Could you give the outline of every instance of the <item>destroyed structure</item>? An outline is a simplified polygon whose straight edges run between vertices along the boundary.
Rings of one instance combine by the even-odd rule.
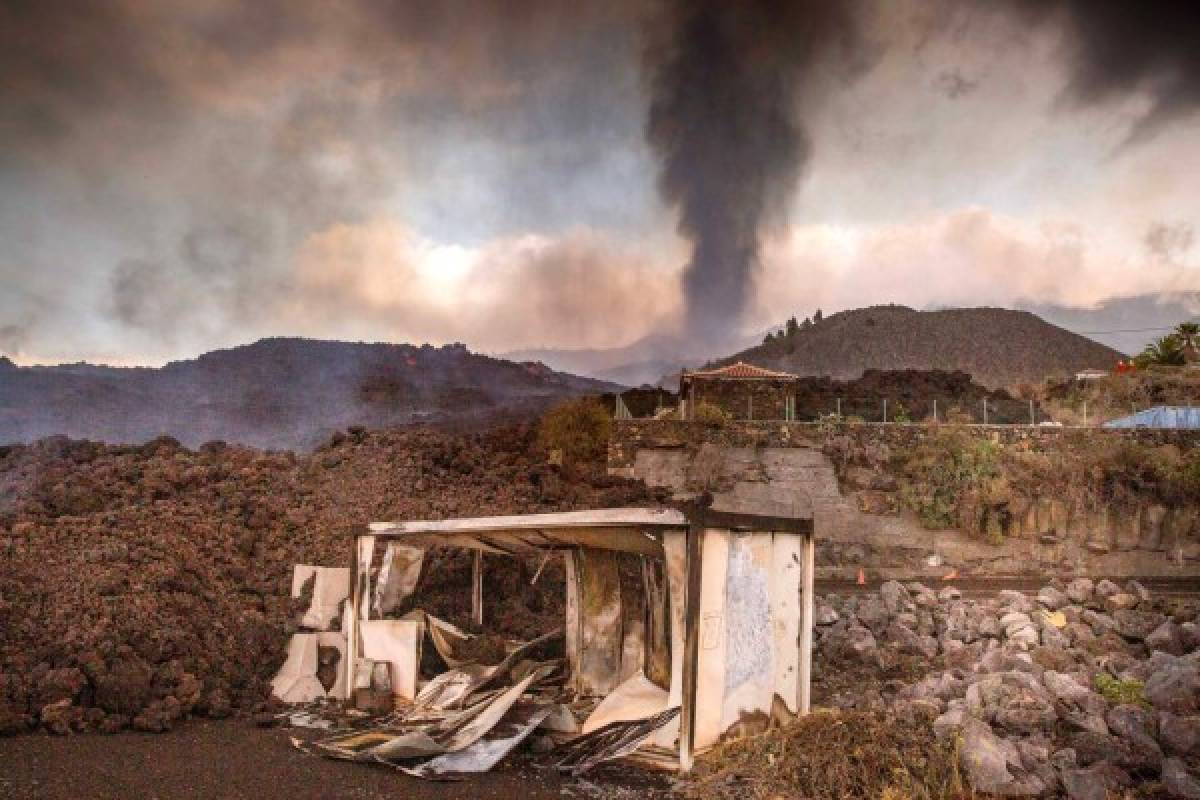
[[[743,362],[739,362],[722,368],[691,372],[685,370],[680,377],[680,419],[696,420],[696,410],[702,403],[714,406],[734,420],[778,420],[791,421],[796,419],[796,390],[800,377],[790,373],[773,371]]]
[[[275,695],[292,704],[330,698],[380,712],[369,722],[315,744],[323,754],[352,760],[383,762],[424,778],[488,770],[535,731],[555,742],[554,764],[577,774],[600,762],[621,757],[650,766],[688,771],[695,755],[723,741],[759,732],[809,710],[813,615],[814,535],[812,517],[770,517],[697,508],[689,511],[633,508],[418,522],[376,523],[354,534],[350,568],[297,567],[294,591],[313,579],[313,602],[303,624],[316,630],[296,634],[275,686]],[[499,663],[482,665],[467,655],[472,635],[421,610],[395,615],[403,605],[421,607],[415,591],[428,548],[466,548],[473,551],[472,622],[487,630],[487,600],[483,592],[484,558],[540,556],[541,562],[560,553],[566,562],[566,625],[529,642],[511,642]],[[632,559],[641,566],[640,609],[623,608],[619,559]],[[422,646],[432,644],[445,670],[431,675]],[[327,674],[336,649],[337,675]]]

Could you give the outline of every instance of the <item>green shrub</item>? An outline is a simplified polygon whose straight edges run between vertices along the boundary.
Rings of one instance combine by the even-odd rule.
[[[998,446],[991,441],[976,439],[958,429],[928,435],[895,466],[902,479],[902,497],[906,505],[916,513],[925,527],[933,529],[953,528],[958,521],[960,507],[968,493],[985,495],[993,479],[999,475]]]
[[[696,406],[691,415],[693,420],[707,426],[716,428],[723,427],[729,423],[731,419],[731,415],[719,407],[707,401],[701,401]]]
[[[1148,702],[1145,696],[1143,682],[1134,679],[1120,680],[1106,673],[1098,673],[1095,678],[1095,684],[1098,691],[1113,705],[1127,704],[1147,706]]]
[[[538,433],[538,444],[548,452],[558,451],[566,461],[574,462],[605,459],[611,428],[611,418],[602,403],[597,398],[581,398],[562,403],[553,408],[542,417]]]

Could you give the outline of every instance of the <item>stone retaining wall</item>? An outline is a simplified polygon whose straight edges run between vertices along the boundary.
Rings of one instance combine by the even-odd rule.
[[[1149,499],[1131,509],[1081,508],[1055,497],[1040,496],[1012,517],[992,540],[953,529],[932,531],[894,502],[895,495],[870,484],[881,476],[840,475],[827,451],[833,438],[862,449],[885,452],[912,448],[931,433],[931,426],[875,423],[843,424],[832,428],[814,423],[739,421],[719,427],[674,420],[634,420],[615,423],[609,448],[609,472],[671,488],[680,498],[709,490],[718,508],[759,513],[813,513],[819,530],[818,560],[823,575],[852,578],[860,568],[884,577],[939,577],[954,568],[981,576],[1060,575],[1155,576],[1200,575],[1200,509],[1166,506]],[[971,425],[960,428],[974,436],[1031,451],[1084,445],[1094,437],[1115,437],[1149,446],[1174,445],[1183,451],[1200,445],[1200,431],[1082,429]]]

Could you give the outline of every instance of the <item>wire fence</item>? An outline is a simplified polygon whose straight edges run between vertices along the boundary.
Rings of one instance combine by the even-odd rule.
[[[1032,427],[1098,427],[1113,416],[1099,415],[1085,402],[1065,415],[1059,410],[1055,416],[1035,400],[1001,395],[970,398],[902,395],[867,395],[824,397],[793,396],[774,404],[724,403],[718,405],[724,415],[734,420],[796,422],[838,421],[889,424],[937,424],[1014,425]],[[616,420],[661,419],[681,419],[679,398],[667,391],[634,390],[620,395],[610,395],[610,411]],[[684,404],[683,419],[696,419],[696,410]],[[1131,406],[1130,413],[1138,413],[1138,407]]]

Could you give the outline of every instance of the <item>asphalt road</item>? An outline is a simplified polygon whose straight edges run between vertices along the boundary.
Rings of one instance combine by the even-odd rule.
[[[566,800],[570,798],[645,797],[664,785],[664,777],[619,767],[604,767],[580,781],[522,762],[459,782],[427,782],[386,767],[337,761],[297,751],[289,742],[296,730],[255,728],[246,720],[190,721],[165,734],[124,733],[113,735],[88,734],[62,737],[40,734],[0,739],[0,798],[7,800],[223,800],[323,800],[341,799],[484,800],[491,798],[517,798],[524,800]]]

